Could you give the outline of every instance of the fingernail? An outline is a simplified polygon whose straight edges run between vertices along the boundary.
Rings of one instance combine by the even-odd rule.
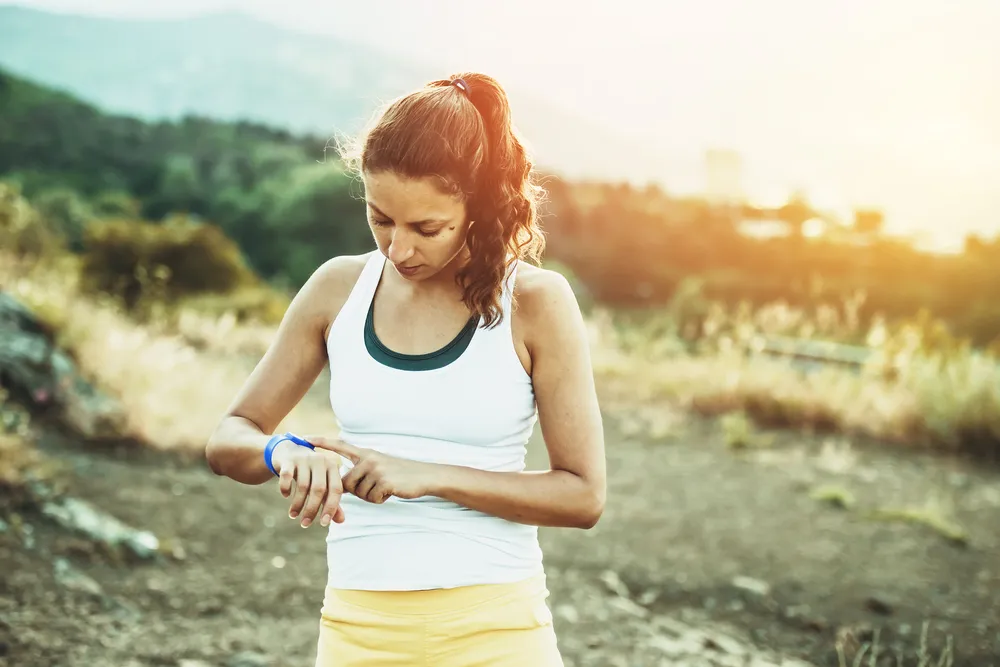
[[[290,519],[294,519],[298,516],[298,512],[294,511],[290,511],[289,513],[289,517]]]
[[[321,519],[321,526],[325,527],[329,525],[330,521],[330,519],[329,515],[324,514]]]
[[[307,518],[303,520],[302,524],[301,524],[303,528],[307,528],[311,523],[312,519]]]

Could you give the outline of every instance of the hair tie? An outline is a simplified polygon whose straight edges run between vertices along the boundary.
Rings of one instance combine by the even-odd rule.
[[[468,98],[470,94],[468,83],[462,78],[457,78],[451,81],[450,85],[454,86],[464,93]]]

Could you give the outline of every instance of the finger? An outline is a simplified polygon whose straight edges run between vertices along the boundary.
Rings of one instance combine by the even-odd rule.
[[[328,487],[325,463],[315,457],[310,467],[311,471],[311,485],[301,515],[301,526],[306,529],[313,521],[325,503]]]
[[[321,524],[324,527],[328,526],[331,521],[335,519],[337,513],[340,509],[340,505],[342,493],[342,483],[337,470],[329,466],[326,471],[327,479],[327,494],[322,511]]]
[[[310,486],[311,480],[311,470],[309,465],[301,464],[296,467],[296,476],[295,485],[293,488],[293,494],[289,512],[289,516],[293,519],[297,518],[306,500]]]
[[[294,462],[290,462],[289,464],[282,466],[279,472],[279,491],[283,497],[288,498],[291,493],[293,488],[296,466]]]
[[[333,522],[338,523],[343,523],[345,520],[345,514],[342,506],[338,504],[338,506],[333,517]]]
[[[349,459],[356,465],[362,458],[365,450],[362,448],[355,447],[339,439],[335,439],[317,438],[315,441],[311,440],[309,442],[318,448],[334,452]]]
[[[353,467],[342,479],[342,488],[344,492],[356,494],[356,487],[359,482],[366,475],[368,466],[363,463]]]
[[[369,501],[378,504],[382,504],[392,496],[391,488],[385,480],[380,480],[373,488],[369,495]]]
[[[355,495],[369,502],[374,502],[372,499],[372,492],[380,481],[376,475],[369,473],[356,485]]]

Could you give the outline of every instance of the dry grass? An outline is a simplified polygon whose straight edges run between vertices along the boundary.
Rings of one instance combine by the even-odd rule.
[[[637,327],[623,327],[610,312],[594,311],[590,320],[595,369],[606,405],[669,405],[706,415],[746,415],[760,426],[797,428],[869,436],[884,441],[968,452],[986,457],[1000,456],[1000,367],[995,359],[959,345],[931,350],[909,329],[881,342],[868,364],[859,373],[835,367],[806,372],[783,360],[756,356],[745,343],[759,332],[750,322],[739,335],[702,338],[701,352],[678,351],[680,346],[670,340],[668,328],[646,326],[646,338],[637,333]],[[736,446],[744,444],[737,433],[731,439]],[[728,325],[734,331],[744,325]]]
[[[932,499],[920,506],[890,507],[875,510],[869,516],[876,520],[908,523],[922,526],[940,535],[949,541],[960,546],[966,546],[970,540],[964,528],[953,519],[950,512],[945,504],[937,500]]]
[[[836,646],[839,667],[878,667],[884,663],[898,667],[951,667],[954,663],[954,651],[953,638],[949,635],[944,646],[937,655],[930,649],[928,639],[928,624],[924,623],[922,628],[919,647],[912,658],[901,654],[887,654],[879,643],[880,637],[879,631],[875,629],[872,641],[863,643],[853,641],[852,637],[839,637]]]
[[[790,427],[871,436],[885,441],[1000,454],[1000,369],[995,360],[958,345],[929,351],[919,325],[889,333],[884,329],[867,333],[877,352],[862,373],[834,368],[805,373],[787,362],[753,355],[751,341],[762,332],[837,334],[838,320],[828,313],[813,323],[797,311],[773,306],[758,312],[714,313],[703,322],[698,353],[689,352],[675,335],[679,325],[665,316],[623,326],[617,315],[595,308],[588,317],[594,366],[606,409],[637,414],[636,429],[668,434],[682,412],[731,416],[722,424],[726,439],[735,450],[766,444],[753,427]],[[158,309],[140,326],[110,300],[82,295],[73,258],[62,256],[30,267],[9,258],[0,258],[0,280],[57,332],[59,343],[74,353],[86,375],[111,394],[120,397],[127,414],[127,434],[166,447],[201,446],[271,340],[276,325],[240,322],[223,297],[202,298],[190,304]],[[299,428],[328,430],[335,424],[328,411],[303,405],[289,418]],[[847,317],[838,335],[858,337],[855,318]]]
[[[26,304],[57,332],[57,341],[75,357],[84,376],[121,402],[125,415],[123,435],[164,448],[201,448],[269,343],[274,328],[236,326],[224,312],[213,322],[203,315],[179,313],[173,321],[181,324],[172,330],[164,322],[140,325],[125,315],[112,301],[85,297],[79,292],[72,271],[58,271],[38,266],[28,269],[9,260],[0,262],[0,277],[14,296]],[[303,402],[286,421],[299,429],[315,432],[328,432],[336,424],[328,413]]]
[[[836,485],[829,484],[817,487],[811,491],[810,496],[813,500],[830,505],[839,509],[851,509],[855,504],[855,499],[852,493],[846,488]]]

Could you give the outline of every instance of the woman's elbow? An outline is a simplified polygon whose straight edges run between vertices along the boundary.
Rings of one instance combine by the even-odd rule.
[[[219,452],[220,448],[217,440],[214,435],[208,439],[204,449],[204,456],[207,464],[212,473],[216,475],[223,475]]]
[[[588,494],[587,500],[581,503],[576,514],[576,523],[575,527],[587,530],[594,528],[599,521],[604,511],[606,499],[606,494],[603,488],[597,489]]]

